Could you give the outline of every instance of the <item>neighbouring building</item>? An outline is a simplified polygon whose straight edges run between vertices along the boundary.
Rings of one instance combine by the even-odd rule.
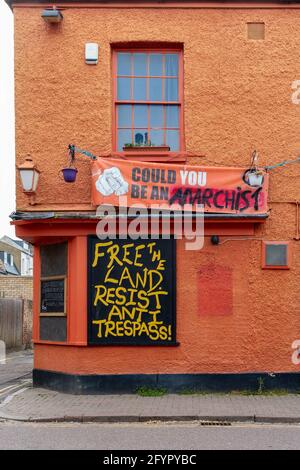
[[[5,341],[7,349],[32,348],[33,307],[33,276],[18,276],[5,274],[5,276],[0,276],[0,339]]]
[[[33,251],[31,246],[26,242],[22,240],[14,240],[7,236],[3,236],[0,240],[0,257],[2,269],[0,272],[2,274],[14,275],[29,276],[33,276]]]
[[[0,237],[0,339],[4,340],[8,349],[14,348],[31,347],[32,343],[33,305],[33,253],[32,246],[26,242],[21,240],[14,240],[7,236]]]
[[[17,210],[12,216],[18,237],[34,246],[34,384],[75,393],[132,391],[141,385],[166,387],[171,390],[198,388],[217,389],[269,387],[299,388],[300,305],[299,206],[300,164],[281,165],[299,156],[300,140],[297,126],[300,116],[300,2],[219,1],[63,1],[55,4],[44,1],[6,0],[13,10],[15,25],[16,164],[19,170],[16,186]],[[204,220],[204,246],[197,250],[188,248],[189,232],[179,239],[178,230],[184,226],[179,210],[183,208],[191,230],[200,230]],[[155,237],[134,240],[126,234],[137,222],[133,211],[126,221],[124,208],[132,205],[145,211],[138,221],[144,234],[154,226]],[[151,204],[172,208],[169,239],[164,223],[166,212],[151,211]],[[111,216],[105,219],[104,205]]]

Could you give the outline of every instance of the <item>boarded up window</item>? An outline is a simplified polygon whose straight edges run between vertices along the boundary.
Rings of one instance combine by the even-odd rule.
[[[66,316],[67,310],[66,300],[68,255],[68,244],[65,242],[57,244],[46,245],[40,246],[41,273],[40,288],[40,339],[50,341],[66,341],[67,337],[67,320]]]
[[[42,340],[63,342],[67,340],[67,334],[66,321],[67,321],[66,317],[40,317],[40,339]]]
[[[248,39],[257,40],[264,40],[265,38],[265,24],[263,23],[248,23],[247,26],[247,33]]]
[[[67,271],[67,242],[63,243],[40,246],[41,268],[41,277],[46,277],[55,276],[66,275]]]
[[[215,265],[202,266],[198,274],[198,309],[200,315],[216,316],[233,315],[233,288],[232,269],[228,267]]]
[[[88,270],[89,274],[88,292],[89,296],[89,344],[163,345],[172,345],[176,344],[175,276],[176,272],[175,259],[176,253],[175,248],[176,241],[159,239],[155,240],[131,240],[121,239],[102,241],[91,235],[89,242]]]

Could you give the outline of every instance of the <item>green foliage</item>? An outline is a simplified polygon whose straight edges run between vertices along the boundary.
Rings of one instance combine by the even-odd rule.
[[[136,392],[139,396],[148,397],[159,397],[164,395],[167,393],[166,389],[162,388],[161,388],[142,387],[141,387],[137,389]]]
[[[212,392],[195,389],[183,389],[179,392],[177,393],[180,395],[213,395],[220,394],[220,392]]]
[[[250,396],[283,396],[289,394],[288,390],[283,389],[265,390],[265,389],[260,391],[259,389],[255,391],[251,390],[246,390],[234,391],[230,392],[231,395]]]
[[[226,392],[220,391],[213,391],[203,390],[195,388],[188,388],[180,390],[176,395],[187,396],[262,396],[271,397],[282,396],[286,395],[290,393],[287,389],[277,389],[267,390],[265,387],[265,379],[259,376],[258,381],[257,390],[234,390]],[[136,392],[139,396],[148,397],[158,397],[166,395],[168,392],[165,388],[145,387],[141,387],[136,390]],[[300,390],[299,392],[294,392],[300,394]]]
[[[134,148],[139,147],[137,148],[144,147],[151,147],[156,146],[150,142],[152,141],[147,141],[149,142],[139,144],[135,143],[134,144],[132,143],[126,143],[124,144],[124,148]]]
[[[258,378],[258,390],[235,390],[227,392],[218,391],[207,391],[196,389],[183,389],[177,394],[182,395],[192,395],[203,396],[207,395],[214,396],[226,395],[228,396],[232,395],[237,396],[283,396],[289,394],[288,390],[281,389],[266,390],[264,386],[264,380],[260,380]]]

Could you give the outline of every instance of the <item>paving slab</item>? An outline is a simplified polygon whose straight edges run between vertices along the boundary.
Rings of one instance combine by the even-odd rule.
[[[9,396],[0,404],[0,419],[7,420],[43,422],[63,421],[82,422],[134,422],[157,421],[186,421],[197,420],[205,422],[258,422],[281,423],[300,423],[300,395],[266,396],[249,396],[213,394],[205,395],[180,395],[170,394],[159,397],[142,397],[138,395],[73,395],[37,388],[26,387]]]

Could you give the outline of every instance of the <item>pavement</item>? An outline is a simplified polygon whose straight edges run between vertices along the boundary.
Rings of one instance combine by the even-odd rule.
[[[16,352],[12,352],[6,355],[4,362],[3,362],[1,357],[0,368],[0,402],[8,396],[16,391],[32,384],[32,375],[33,353],[31,350],[23,350]]]
[[[8,395],[0,405],[0,419],[31,422],[128,422],[126,423],[157,421],[202,421],[208,424],[223,424],[235,422],[274,423],[300,423],[300,396],[295,395],[275,396],[246,396],[216,395],[212,394],[203,396],[191,395],[175,395],[171,394],[160,397],[143,397],[136,395],[75,395],[65,394],[38,388],[23,387],[12,394]]]
[[[23,351],[8,356],[5,366],[0,364],[0,420],[7,420],[29,422],[66,422],[131,423],[160,421],[164,422],[175,421],[179,422],[196,421],[206,424],[228,424],[236,422],[300,424],[300,395],[289,394],[277,396],[225,394],[190,395],[168,394],[163,396],[145,397],[134,394],[128,395],[72,395],[39,388],[33,388],[30,377],[30,372],[32,368],[32,352]]]
[[[0,361],[0,387],[5,384],[12,381],[28,377],[31,377],[33,362],[33,354],[32,350],[24,350],[12,352],[7,354],[3,364]]]

